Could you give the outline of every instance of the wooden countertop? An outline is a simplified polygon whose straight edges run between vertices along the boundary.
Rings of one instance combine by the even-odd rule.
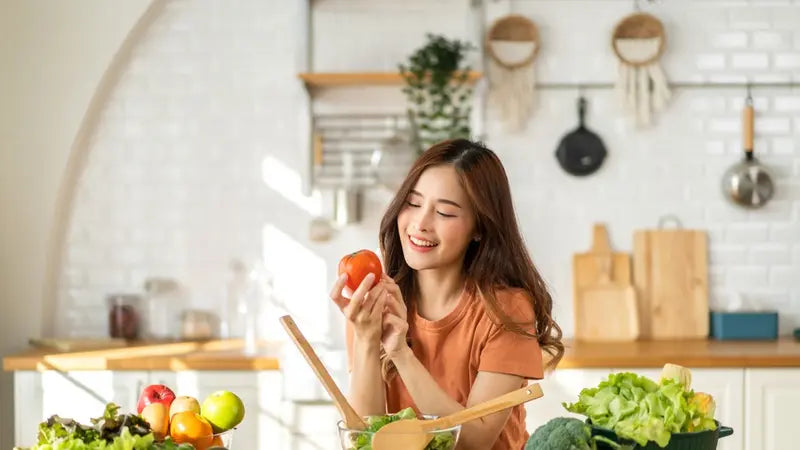
[[[75,352],[63,352],[33,349],[3,359],[4,371],[27,370],[266,370],[279,370],[279,343],[262,344],[259,355],[252,356],[242,353],[242,340],[220,340],[207,342],[141,343],[120,348]],[[691,368],[800,367],[800,343],[790,338],[783,338],[776,341],[726,341],[704,340],[672,341],[639,341],[627,343],[596,343],[565,340],[566,354],[557,368],[608,368],[612,369],[660,367],[669,362]]]
[[[243,344],[242,339],[230,339],[199,342],[141,343],[133,343],[124,347],[98,350],[65,352],[36,348],[3,359],[3,369],[7,371],[28,370],[169,370],[173,371],[190,370],[276,370],[280,368],[278,354],[279,344],[262,343],[259,347],[259,355],[247,355],[242,352]]]
[[[574,341],[565,342],[567,352],[557,368],[628,368],[661,367],[668,362],[691,368],[772,367],[800,367],[800,343],[791,338],[782,338],[776,341],[728,341],[706,340],[656,341],[638,341],[623,343],[598,343]]]

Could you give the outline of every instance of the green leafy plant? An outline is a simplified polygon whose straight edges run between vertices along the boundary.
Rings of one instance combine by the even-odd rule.
[[[668,444],[673,433],[694,432],[715,429],[717,425],[713,418],[715,406],[710,394],[696,393],[674,378],[662,378],[658,383],[646,377],[629,372],[622,372],[611,374],[596,387],[583,389],[579,395],[578,401],[570,404],[562,403],[566,410],[588,417],[595,426],[613,431],[621,438],[632,440],[644,447],[649,441],[653,441],[663,448]]]
[[[409,103],[409,114],[417,131],[417,150],[419,154],[431,145],[446,139],[470,137],[469,117],[472,109],[471,104],[472,88],[469,83],[468,77],[470,68],[464,61],[467,52],[476,48],[469,43],[456,40],[449,40],[443,36],[428,33],[426,44],[411,54],[406,62],[398,65],[400,73],[405,82],[403,91]]]

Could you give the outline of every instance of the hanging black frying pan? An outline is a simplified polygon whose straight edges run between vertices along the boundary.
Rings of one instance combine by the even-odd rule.
[[[724,195],[738,205],[750,208],[759,208],[765,205],[772,197],[774,193],[774,187],[773,178],[769,172],[753,155],[753,129],[754,113],[752,99],[748,91],[748,94],[743,113],[743,127],[745,156],[742,161],[729,168],[724,175],[722,181],[722,187]]]
[[[562,138],[555,153],[560,166],[567,172],[576,176],[584,176],[595,172],[602,164],[607,154],[605,147],[600,137],[590,130],[586,128],[584,123],[587,103],[585,97],[579,96],[578,103],[579,126]]]

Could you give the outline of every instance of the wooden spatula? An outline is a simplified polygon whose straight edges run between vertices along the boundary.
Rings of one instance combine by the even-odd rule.
[[[332,398],[347,428],[357,430],[365,430],[367,426],[363,419],[357,414],[338,387],[317,355],[297,326],[291,317],[287,315],[279,319],[281,323],[309,364],[318,378]]]
[[[395,421],[384,426],[375,433],[372,440],[372,449],[377,450],[422,450],[433,438],[431,431],[449,428],[542,397],[543,393],[538,383],[534,383],[491,400],[481,403],[444,417],[431,420],[412,419]]]

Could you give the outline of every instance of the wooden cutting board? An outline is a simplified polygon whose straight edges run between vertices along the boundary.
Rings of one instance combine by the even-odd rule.
[[[34,347],[65,352],[87,350],[117,348],[124,347],[128,345],[124,339],[110,338],[29,338],[29,344]]]
[[[580,289],[596,284],[601,280],[600,270],[602,261],[610,254],[612,255],[611,278],[614,284],[625,285],[631,284],[631,259],[629,253],[613,252],[610,245],[606,227],[602,224],[595,224],[593,228],[593,235],[592,246],[589,252],[574,254],[573,259],[573,294],[576,299]]]
[[[600,260],[600,279],[597,283],[581,288],[575,302],[575,335],[577,340],[596,341],[629,341],[636,340],[640,335],[636,292],[632,284],[621,284],[613,282],[611,269],[613,260],[612,254],[608,253],[604,260]]]
[[[613,252],[610,245],[606,227],[602,224],[594,224],[592,247],[589,252],[573,255],[573,278],[575,337],[580,340],[605,341],[634,340],[638,337],[639,331],[636,293],[631,281],[631,261],[629,253]]]
[[[662,339],[674,339],[707,338],[709,330],[708,273],[707,238],[706,231],[700,230],[660,228],[634,231],[633,271],[634,282],[639,300],[641,334],[643,338]]]

